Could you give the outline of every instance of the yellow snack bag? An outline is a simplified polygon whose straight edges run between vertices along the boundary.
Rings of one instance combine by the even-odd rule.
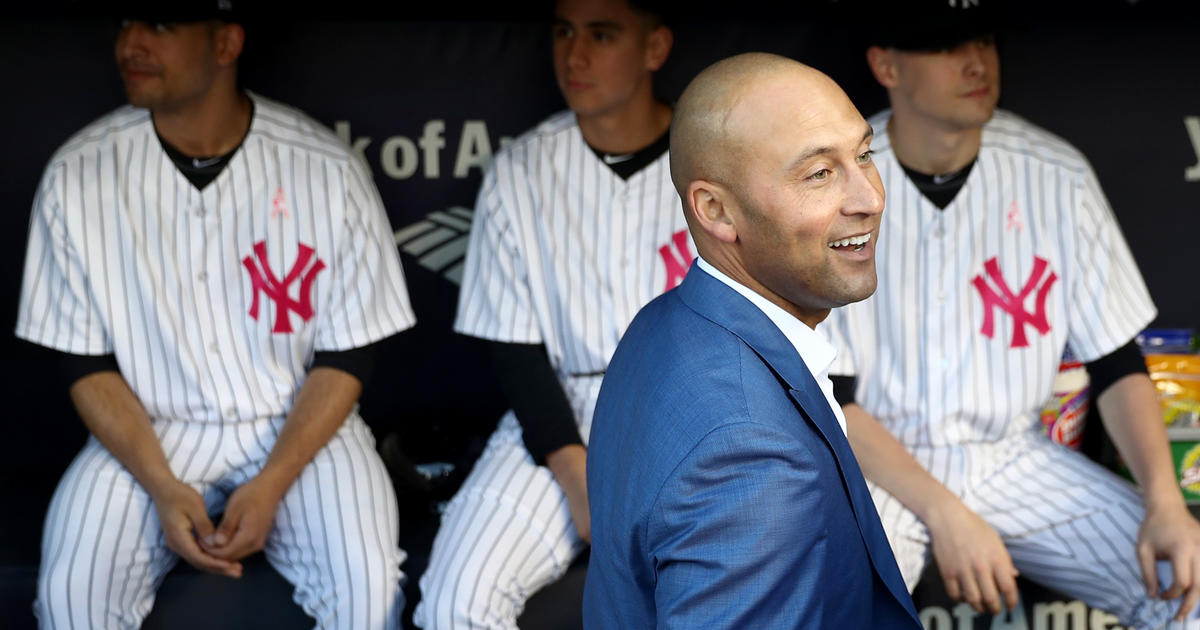
[[[1193,427],[1200,426],[1200,354],[1146,354],[1145,358],[1150,377],[1156,388],[1163,411],[1164,422],[1169,426],[1178,427]]]

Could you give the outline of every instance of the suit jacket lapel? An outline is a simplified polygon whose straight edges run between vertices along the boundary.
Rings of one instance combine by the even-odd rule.
[[[680,298],[696,312],[727,329],[740,338],[757,353],[787,385],[802,414],[815,426],[833,453],[860,530],[876,572],[899,602],[916,616],[911,597],[903,582],[879,520],[875,505],[866,487],[861,471],[838,422],[810,371],[787,338],[761,310],[737,292],[693,265],[677,291]]]
[[[877,510],[853,453],[825,398],[810,375],[813,387],[789,390],[793,398],[799,403],[800,409],[817,428],[829,445],[838,463],[844,486],[851,502],[859,528],[877,573],[899,602],[907,607],[913,606],[911,596],[904,584],[880,521]]]

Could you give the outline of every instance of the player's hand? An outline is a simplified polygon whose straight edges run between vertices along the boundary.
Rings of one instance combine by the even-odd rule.
[[[242,565],[238,562],[216,557],[206,552],[198,543],[201,538],[211,535],[214,529],[208,516],[206,506],[202,497],[193,487],[177,481],[152,497],[168,548],[199,570],[236,578],[242,576]]]
[[[558,449],[547,456],[546,462],[558,483],[566,495],[571,518],[579,537],[590,545],[591,540],[589,504],[586,483],[586,448],[577,444],[572,444]]]
[[[1168,600],[1183,596],[1181,605],[1174,619],[1181,622],[1200,600],[1200,526],[1181,501],[1157,508],[1148,505],[1146,515],[1139,530],[1136,549],[1146,585],[1148,596],[1152,598],[1160,596],[1156,560],[1166,560],[1170,561],[1174,582],[1160,594],[1162,598]]]
[[[236,489],[230,496],[220,523],[210,536],[202,537],[199,542],[205,550],[214,557],[236,561],[262,549],[271,530],[281,496],[259,478],[254,478]]]
[[[1000,613],[1003,598],[1004,607],[1011,611],[1018,604],[1017,571],[1013,565],[1009,554],[997,532],[979,516],[956,499],[941,506],[927,518],[926,523],[930,533],[934,556],[949,596],[956,601],[965,601],[978,612]]]

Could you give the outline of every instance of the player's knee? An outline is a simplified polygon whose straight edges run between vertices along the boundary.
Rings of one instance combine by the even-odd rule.
[[[470,619],[464,598],[456,597],[454,584],[444,579],[429,579],[428,575],[420,581],[421,601],[414,615],[414,620],[419,627],[429,630],[453,628],[457,625],[465,625]]]
[[[63,611],[62,604],[66,600],[64,596],[60,602],[57,598],[47,594],[45,589],[39,580],[38,589],[38,594],[35,599],[33,605],[33,612],[40,628],[54,628],[59,627],[55,614],[56,611]]]
[[[372,589],[369,593],[360,588],[350,588],[344,584],[328,590],[320,601],[308,606],[303,606],[305,612],[316,620],[315,628],[319,630],[346,630],[362,628],[373,630],[398,630],[401,626],[401,617],[406,602],[403,593],[398,587],[393,591]]]
[[[60,563],[56,565],[43,566],[38,579],[36,598],[33,607],[40,628],[94,627],[99,628],[138,628],[140,620],[132,611],[120,606],[120,602],[103,597],[103,592],[98,598],[93,588],[96,583],[91,579],[90,572],[85,570],[71,570],[72,567]]]
[[[307,614],[315,619],[317,629],[391,629],[400,627],[405,598],[400,586],[403,576],[398,567],[399,559],[382,567],[378,561],[366,563],[348,559],[345,564],[332,571],[320,569],[321,579],[299,579],[296,588],[296,597]]]
[[[469,589],[460,584],[456,574],[447,579],[432,581],[423,579],[421,583],[421,602],[414,616],[414,620],[418,626],[427,630],[460,630],[464,628],[515,628],[515,618],[509,619],[502,611],[489,608],[487,600],[478,596],[480,591],[491,592],[490,588],[475,588],[475,580],[469,580]]]
[[[69,567],[58,564],[48,564],[44,562],[38,577],[37,594],[34,604],[34,612],[39,621],[40,627],[47,628],[66,626],[70,621],[71,616],[80,614],[70,608],[73,602],[77,607],[82,601],[82,596],[86,594],[86,583],[72,572]]]

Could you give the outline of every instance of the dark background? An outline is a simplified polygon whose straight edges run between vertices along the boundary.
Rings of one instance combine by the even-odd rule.
[[[485,123],[491,151],[563,106],[551,71],[547,4],[476,3],[377,8],[353,0],[319,10],[267,5],[252,25],[242,69],[243,84],[260,94],[298,107],[329,126],[348,127],[351,140],[370,138],[364,150],[395,230],[402,231],[452,207],[472,208],[482,170],[476,166],[460,179],[453,172],[464,125]],[[1001,41],[1002,105],[1066,138],[1090,157],[1160,310],[1157,327],[1200,327],[1200,292],[1196,288],[1199,181],[1185,181],[1185,170],[1199,162],[1184,121],[1200,114],[1200,23],[1193,12],[1151,1],[1103,1],[1056,6],[1057,15],[1032,2],[1011,3]],[[0,354],[4,439],[0,444],[0,570],[36,567],[42,518],[53,487],[86,436],[45,353],[12,337],[15,317],[31,200],[42,170],[53,151],[83,125],[124,102],[111,51],[117,24],[89,3],[57,1],[0,16],[0,73],[3,150],[0,157]],[[419,325],[389,342],[361,407],[379,437],[395,433],[405,454],[416,462],[466,462],[504,408],[473,342],[450,332],[458,286],[445,276],[452,264],[428,268],[419,259],[428,252],[410,241],[399,245]],[[846,11],[836,2],[803,2],[783,8],[764,2],[701,2],[676,15],[676,47],[656,81],[661,98],[672,101],[698,69],[730,54],[756,49],[780,53],[819,67],[841,83],[865,116],[883,108],[887,98],[867,72],[860,43],[864,15]],[[384,148],[417,143],[429,121],[443,121],[445,146],[438,151],[435,177],[420,146],[415,173],[399,179],[384,168]]]

